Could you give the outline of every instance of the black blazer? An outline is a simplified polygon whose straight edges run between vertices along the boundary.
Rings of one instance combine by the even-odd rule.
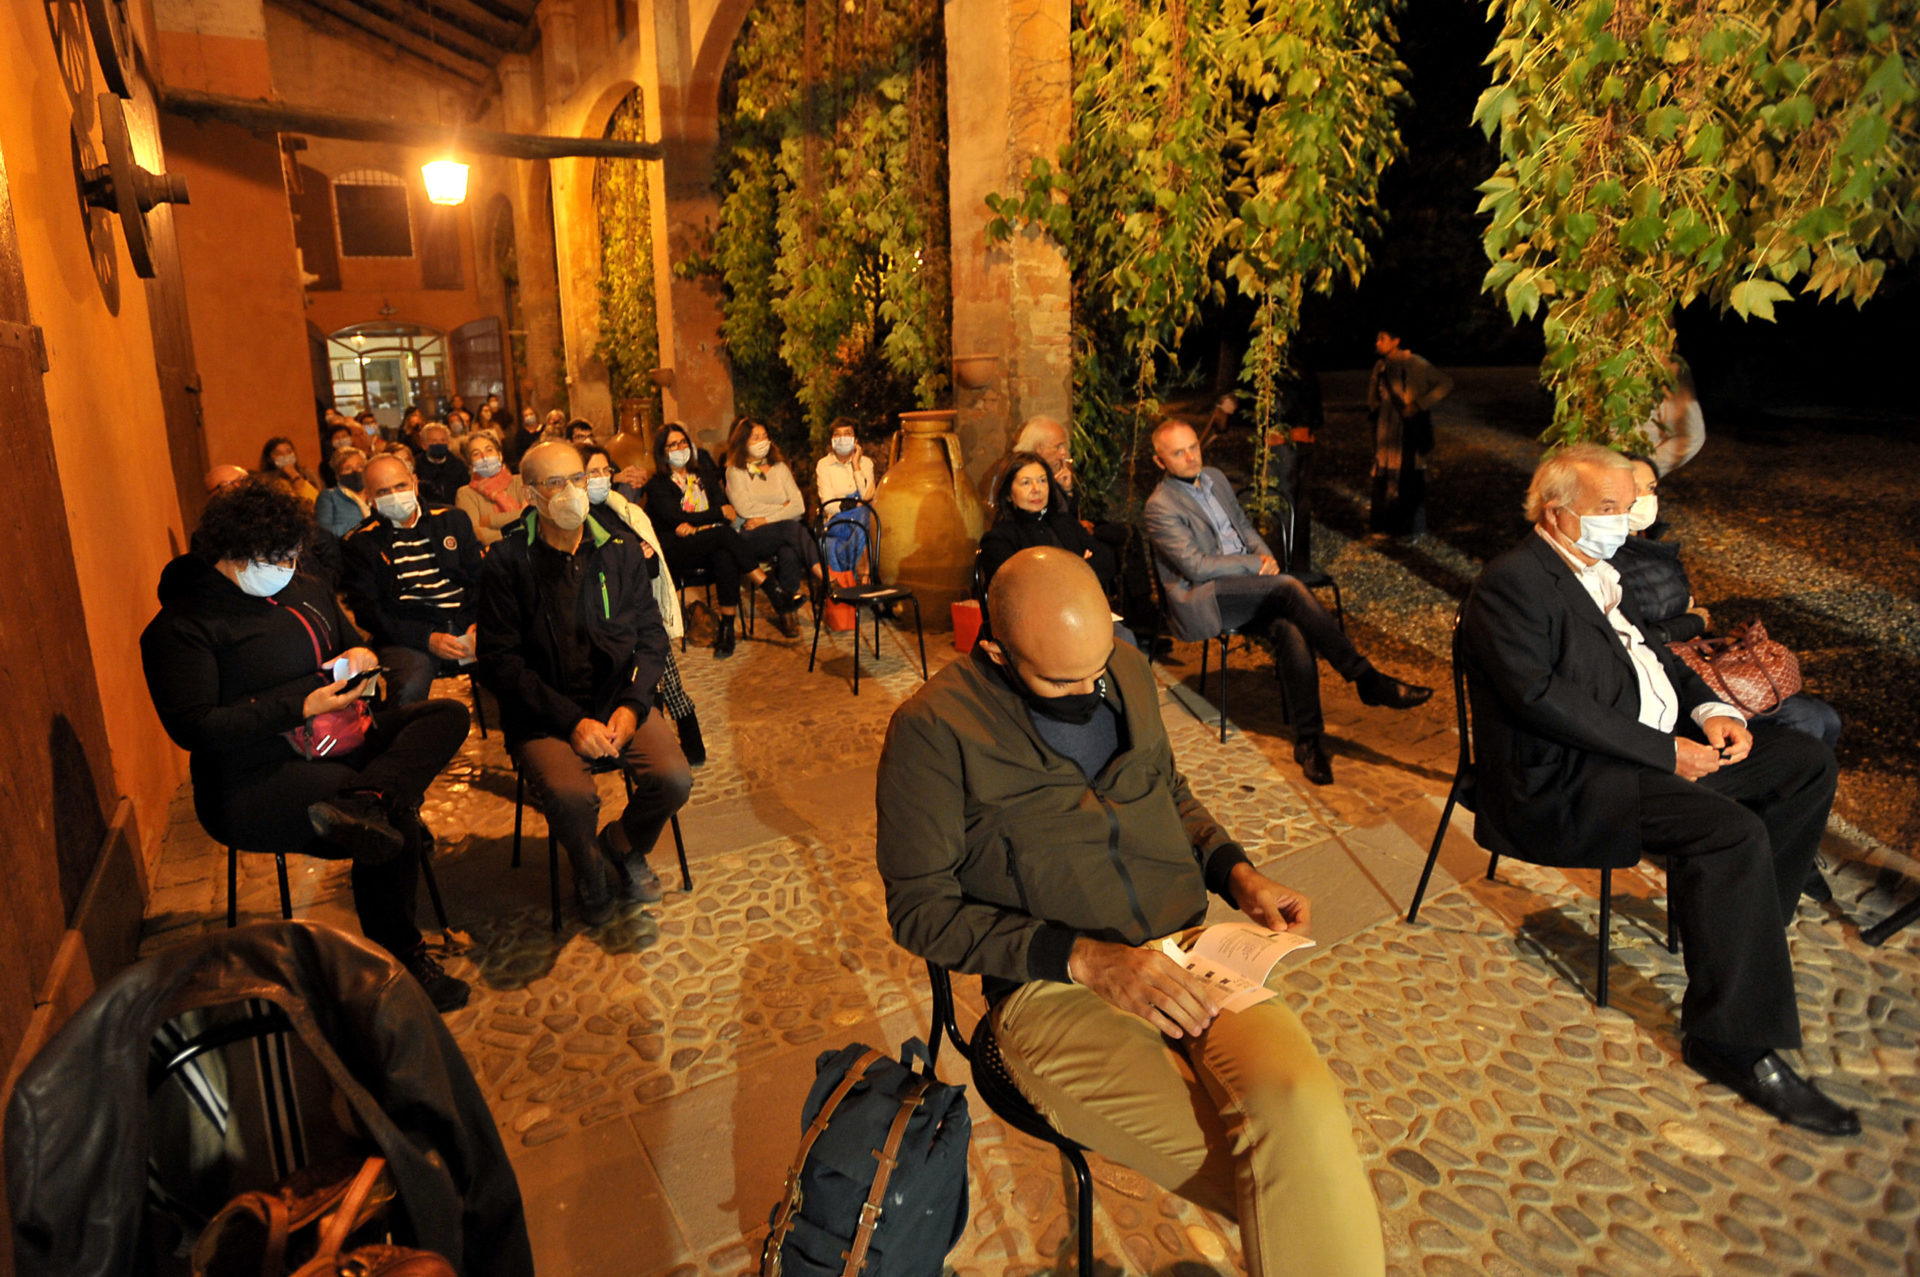
[[[1673,737],[1639,723],[1639,685],[1623,644],[1563,558],[1537,534],[1531,532],[1522,543],[1492,561],[1477,580],[1463,610],[1460,635],[1473,717],[1475,838],[1489,850],[1531,863],[1563,867],[1626,867],[1640,860],[1638,783],[1642,768],[1671,773],[1676,758]],[[1685,665],[1656,643],[1657,653],[1680,700],[1676,732],[1689,728],[1691,708],[1718,698]],[[1620,605],[1629,622],[1641,622],[1629,596]]]

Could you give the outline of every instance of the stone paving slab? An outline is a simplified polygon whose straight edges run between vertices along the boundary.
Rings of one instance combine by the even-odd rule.
[[[1275,977],[1339,1077],[1381,1207],[1392,1274],[1914,1273],[1920,1205],[1920,964],[1909,943],[1872,952],[1840,915],[1804,906],[1792,935],[1808,1039],[1802,1061],[1863,1112],[1868,1132],[1854,1141],[1822,1141],[1779,1127],[1678,1066],[1673,1022],[1683,971],[1664,947],[1664,882],[1657,871],[1617,874],[1612,1010],[1591,1005],[1597,903],[1581,877],[1504,862],[1496,882],[1458,817],[1417,926],[1399,920],[1433,830],[1455,747],[1446,698],[1408,715],[1365,709],[1330,675],[1325,685],[1340,785],[1313,790],[1298,779],[1262,658],[1235,653],[1234,718],[1247,729],[1227,741],[1165,695],[1162,710],[1192,788],[1270,871],[1317,894],[1323,944]],[[428,797],[441,883],[472,944],[450,967],[476,984],[473,1005],[450,1018],[518,1167],[543,1274],[747,1272],[799,1132],[798,1111],[818,1053],[850,1039],[894,1046],[931,1022],[923,967],[892,943],[873,861],[872,768],[891,709],[920,682],[910,633],[887,631],[884,659],[852,697],[845,635],[822,670],[807,675],[805,645],[756,639],[725,663],[695,647],[682,660],[711,751],[683,817],[697,888],[588,934],[569,911],[558,937],[548,929],[544,818],[524,811],[524,867],[509,869],[514,783],[498,739],[473,736]],[[968,1277],[1040,1273],[1070,1252],[1069,1211],[1058,1158],[975,1105],[971,1222],[949,1265]],[[1190,1275],[1243,1272],[1235,1227],[1097,1158],[1097,1248],[1105,1271]],[[157,882],[147,944],[165,944],[223,921],[225,857],[176,807]],[[296,907],[351,926],[344,867],[292,859]],[[277,912],[271,857],[243,858],[241,906],[259,917]],[[1161,675],[1168,683],[1197,675],[1198,648],[1181,647]],[[963,1028],[982,1012],[975,980],[956,983]],[[965,1063],[946,1052],[941,1075],[965,1083]],[[1840,881],[1842,901],[1871,889],[1858,875]]]

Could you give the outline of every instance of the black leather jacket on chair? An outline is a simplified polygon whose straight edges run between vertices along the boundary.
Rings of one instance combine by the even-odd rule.
[[[463,1276],[531,1277],[533,1265],[518,1184],[483,1096],[460,1052],[422,988],[386,954],[329,926],[298,921],[255,924],[182,943],[131,966],[103,986],[28,1065],[13,1092],[5,1117],[5,1155],[16,1270],[42,1277],[116,1277],[136,1270],[148,1178],[150,1045],[163,1023],[190,1011],[256,998],[280,1009],[390,1167],[397,1189],[396,1233],[400,1240],[444,1255]]]

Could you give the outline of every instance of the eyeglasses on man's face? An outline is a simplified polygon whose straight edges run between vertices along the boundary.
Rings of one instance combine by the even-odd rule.
[[[589,475],[585,472],[578,472],[571,475],[554,475],[539,480],[535,486],[543,495],[552,496],[561,492],[569,485],[585,489]]]

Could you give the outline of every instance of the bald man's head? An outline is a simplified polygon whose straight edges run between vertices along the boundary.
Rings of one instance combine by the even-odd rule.
[[[1176,419],[1167,419],[1156,428],[1151,437],[1156,464],[1168,473],[1183,479],[1195,479],[1203,466],[1201,446],[1197,435],[1189,425]]]
[[[204,477],[205,493],[210,496],[232,485],[245,481],[249,476],[249,472],[242,467],[230,464],[221,464],[211,468]]]
[[[988,609],[994,638],[981,643],[990,656],[1011,671],[1033,696],[1045,699],[1091,691],[1111,658],[1114,642],[1110,607],[1096,576],[1083,558],[1063,549],[1042,546],[1024,550],[1011,557],[995,574],[988,593]]]

